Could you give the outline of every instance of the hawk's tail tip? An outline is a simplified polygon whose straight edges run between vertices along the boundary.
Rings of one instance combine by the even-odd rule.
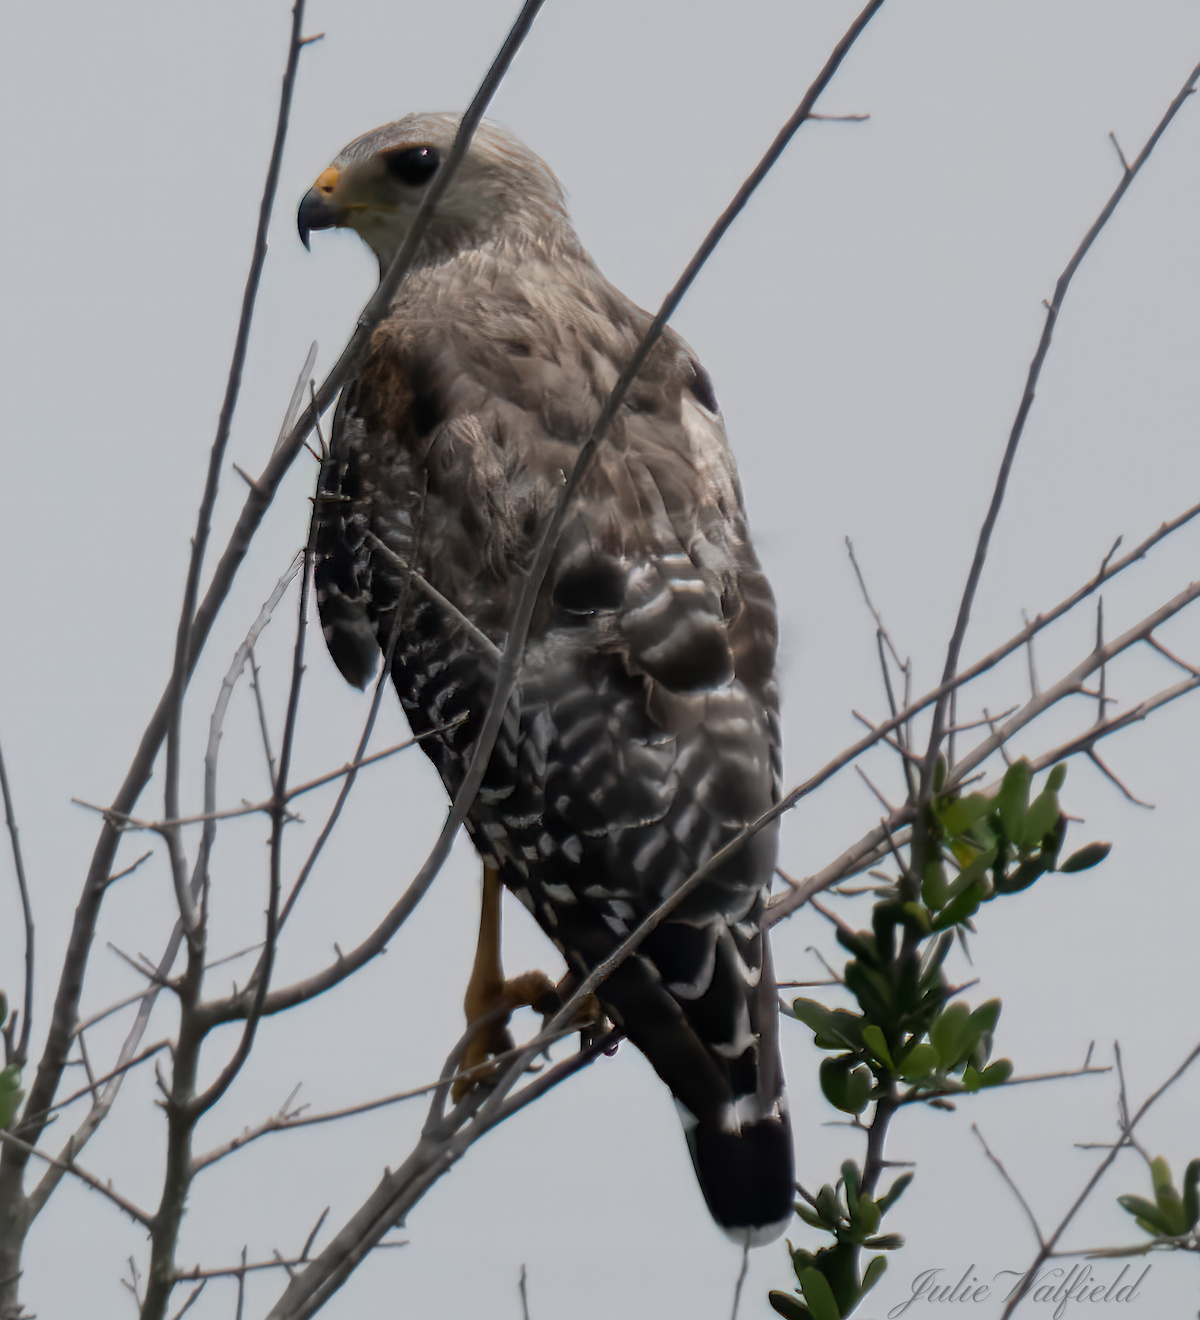
[[[692,1124],[687,1134],[694,1168],[710,1214],[728,1237],[742,1245],[756,1247],[775,1241],[785,1232],[794,1215],[795,1190],[791,1131],[786,1112],[744,1124],[735,1132],[706,1123]]]

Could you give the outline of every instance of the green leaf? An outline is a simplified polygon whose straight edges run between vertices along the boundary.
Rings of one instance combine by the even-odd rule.
[[[1158,1206],[1139,1196],[1126,1195],[1117,1197],[1118,1204],[1137,1219],[1144,1230],[1156,1235],[1173,1236],[1171,1228]]]
[[[1023,758],[1007,769],[996,799],[996,804],[1005,837],[1013,843],[1020,839],[1029,800],[1029,792],[1032,773],[1029,762]]]
[[[934,930],[944,930],[966,921],[977,911],[984,896],[984,881],[978,880],[952,900],[940,913],[934,923]]]
[[[1156,1196],[1164,1190],[1173,1189],[1173,1184],[1169,1166],[1164,1157],[1158,1156],[1152,1160],[1150,1166],[1151,1180]]]
[[[807,1224],[815,1229],[824,1230],[828,1228],[824,1220],[806,1204],[796,1203],[795,1210],[798,1216]]]
[[[948,1005],[929,1028],[929,1037],[943,1069],[950,1069],[968,1053],[974,1041],[969,1039],[970,1010],[968,1006],[959,1000]]]
[[[1020,841],[1021,847],[1030,848],[1039,846],[1047,834],[1051,832],[1059,820],[1061,813],[1056,792],[1047,788],[1032,801],[1024,820]]]
[[[870,1291],[886,1271],[887,1265],[887,1258],[881,1255],[872,1258],[864,1270],[860,1294],[860,1298]]]
[[[840,1222],[842,1217],[835,1189],[829,1184],[824,1184],[816,1196],[816,1210],[826,1224],[836,1224]]]
[[[952,837],[964,834],[976,821],[990,813],[994,806],[994,801],[982,794],[974,793],[967,796],[949,800],[937,807],[937,815],[946,833]]]
[[[981,1032],[993,1032],[997,1024],[1002,1008],[1002,1001],[997,998],[986,1001],[975,1009],[971,1014],[971,1021],[973,1025],[978,1025]]]
[[[844,1161],[841,1167],[842,1180],[846,1190],[847,1204],[852,1220],[856,1214],[859,1190],[861,1186],[861,1175],[857,1165],[854,1161],[849,1159]]]
[[[938,1066],[938,1052],[931,1043],[921,1042],[912,1047],[901,1061],[898,1070],[904,1079],[911,1082],[924,1081]]]
[[[1059,763],[1052,768],[1048,776],[1047,783],[1047,788],[1056,793],[1061,790],[1066,777],[1067,767],[1065,763]]]
[[[1013,1073],[1013,1065],[1010,1059],[1002,1058],[989,1065],[981,1074],[981,1086],[990,1087],[1000,1085],[1006,1082]]]
[[[772,1290],[768,1296],[768,1301],[775,1311],[787,1320],[812,1320],[812,1314],[807,1307],[791,1295],[777,1290]]]
[[[827,1028],[819,1035],[815,1036],[815,1043],[822,1049],[832,1050],[859,1049],[862,1040],[861,1033],[863,1020],[861,1016],[842,1009],[832,1011]]]
[[[1151,1176],[1157,1203],[1172,1236],[1180,1235],[1186,1232],[1190,1226],[1187,1222],[1183,1202],[1179,1192],[1175,1189],[1168,1164],[1164,1157],[1160,1156],[1151,1161]]]
[[[946,902],[948,883],[944,861],[936,854],[928,859],[924,868],[921,893],[922,900],[930,908],[936,910]]]
[[[873,1056],[887,1067],[894,1070],[895,1066],[882,1029],[874,1023],[870,1023],[862,1028],[862,1036],[863,1044],[869,1049]]]
[[[840,926],[836,930],[836,938],[839,943],[850,952],[852,956],[872,963],[877,962],[873,938],[865,932],[851,932]]]
[[[798,1279],[813,1320],[841,1320],[840,1311],[829,1283],[825,1276],[814,1267],[804,1271]]]
[[[1092,868],[1104,860],[1111,853],[1112,844],[1105,842],[1095,842],[1084,847],[1071,854],[1057,869],[1062,873],[1078,872]]]
[[[946,900],[948,902],[956,898],[970,886],[981,880],[994,863],[999,850],[994,846],[979,854],[967,867],[962,870],[948,888]]]
[[[1038,855],[1022,863],[1010,874],[994,882],[999,893],[1010,894],[1020,892],[1029,887],[1051,868],[1052,859],[1044,855]]]
[[[826,1033],[832,1016],[832,1012],[818,1002],[803,998],[796,998],[792,1004],[792,1015],[807,1026],[817,1034]]]
[[[929,912],[923,904],[915,902],[906,902],[903,906],[902,911],[914,920],[924,936],[930,934],[932,927]]]
[[[994,1032],[1002,1007],[1000,999],[993,999],[984,1003],[971,1013],[970,1022],[971,1043],[970,1048],[970,1063],[977,1069],[982,1070],[986,1065],[992,1049]]]
[[[854,960],[847,963],[844,969],[844,979],[846,987],[855,996],[867,1017],[887,1016],[893,987],[881,973],[861,960]]]
[[[18,1111],[24,1092],[21,1086],[21,1071],[19,1066],[14,1064],[7,1067],[0,1071],[0,1129],[6,1129],[12,1121]]]
[[[888,1234],[870,1238],[865,1241],[864,1246],[888,1250],[902,1248],[906,1239],[900,1234]]]
[[[1200,1159],[1194,1159],[1188,1165],[1185,1171],[1183,1183],[1183,1205],[1187,1231],[1195,1228],[1200,1220]]]
[[[791,1252],[793,1267],[797,1275],[804,1269],[813,1265],[816,1259],[815,1254],[803,1249],[792,1249],[789,1240],[788,1245]]]
[[[881,1212],[875,1201],[867,1196],[861,1196],[858,1201],[858,1213],[857,1217],[858,1225],[866,1234],[874,1234],[879,1227]]]
[[[822,1091],[828,1102],[836,1108],[845,1112],[850,1112],[847,1108],[849,1086],[850,1058],[844,1055],[822,1060],[819,1069],[819,1079]]]
[[[915,1175],[911,1171],[898,1176],[894,1181],[888,1191],[878,1202],[881,1215],[886,1213],[896,1202],[911,1183]]]

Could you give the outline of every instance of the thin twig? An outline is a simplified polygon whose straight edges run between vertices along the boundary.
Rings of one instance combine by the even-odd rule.
[[[106,885],[110,885],[122,879],[135,872],[146,861],[153,855],[153,850],[148,850],[137,858],[134,862],[122,869],[110,875],[107,880]]]
[[[1039,1250],[1032,1263],[1022,1276],[1022,1283],[1010,1297],[999,1320],[1007,1320],[1022,1300],[1038,1271],[1057,1246],[1059,1240],[1079,1210],[1128,1141],[1134,1129],[1149,1110],[1167,1090],[1176,1083],[1200,1056],[1200,1045],[1197,1045],[1174,1071],[1143,1103],[1132,1117],[1122,1125],[1118,1141],[1096,1168],[1082,1190],[1048,1239],[1043,1241],[1039,1233]]]
[[[165,1039],[149,1047],[94,1080],[89,1080],[89,1085],[55,1102],[49,1109],[48,1114],[56,1113],[66,1108],[78,1100],[94,1092],[96,1088],[124,1075],[132,1069],[170,1047],[171,1042]],[[93,1096],[94,1104],[99,1105],[103,1097]],[[83,1035],[81,1031],[78,1038],[82,1046]]]
[[[860,765],[856,764],[854,768],[868,788],[875,797],[890,815],[894,810],[893,806],[888,801],[867,775]]]
[[[3,797],[6,820],[24,921],[25,969],[24,996],[21,1014],[19,1038],[15,1048],[11,1048],[10,1035],[5,1035],[6,1061],[22,1067],[27,1060],[32,1018],[34,966],[34,927],[30,897],[19,837],[19,832],[3,755],[0,748],[0,791]]]
[[[251,669],[251,687],[254,693],[259,722],[260,734],[268,771],[268,779],[273,782],[276,774],[276,763],[271,744],[268,720],[261,688],[261,675],[254,648],[250,647],[247,658]]]
[[[241,806],[181,817],[173,821],[153,821],[116,813],[110,808],[78,798],[71,798],[73,804],[116,820],[122,829],[130,831],[147,831],[160,832],[168,826],[186,826],[233,819],[252,814],[269,814],[273,808],[273,799],[245,803]],[[412,747],[427,739],[455,728],[468,717],[461,715],[453,720],[421,732],[402,742],[368,755],[288,789],[285,796],[287,802]],[[147,852],[139,862],[153,854]]]
[[[943,671],[943,682],[949,681],[957,672],[961,650],[992,535],[1005,495],[1009,476],[1035,395],[1037,385],[1063,302],[1076,271],[1177,112],[1192,93],[1200,76],[1200,65],[1196,66],[1153,131],[1132,165],[1127,165],[1119,183],[1059,277],[1052,299],[1047,306],[1043,332],[1029,368],[1026,384],[1008,440],[962,596]],[[929,743],[922,774],[922,793],[929,791],[946,719],[947,702],[943,697],[934,708]]]
[[[1090,653],[1087,658],[1060,680],[1029,701],[997,730],[973,749],[955,768],[946,780],[950,788],[975,769],[1016,732],[1059,701],[1079,692],[1085,679],[1117,655],[1139,642],[1145,641],[1158,627],[1200,597],[1200,580],[1191,584],[1117,638]],[[1139,707],[1091,728],[1092,734],[1102,729],[1111,731],[1144,716],[1144,712],[1139,716]],[[1192,689],[1200,680],[1189,678],[1169,691],[1179,694]]]
[[[1094,749],[1090,748],[1085,751],[1088,758],[1107,779],[1117,787],[1127,800],[1136,805],[1145,809],[1154,810],[1154,804],[1137,797],[1102,759]]]
[[[201,1280],[196,1287],[189,1295],[183,1305],[174,1315],[173,1320],[182,1320],[182,1318],[200,1296],[207,1284],[207,1280]]]
[[[1022,1207],[1032,1227],[1039,1246],[1045,1247],[1045,1240],[1032,1209],[1002,1163],[989,1148],[977,1125],[972,1122],[971,1129],[981,1145],[986,1156],[998,1171]]]
[[[501,650],[477,625],[435,587],[414,567],[393,551],[372,532],[368,532],[365,539],[386,558],[400,568],[427,597],[442,608],[476,643],[485,654],[497,660],[502,656]]]
[[[503,1052],[465,1070],[452,1070],[436,1081],[383,1097],[334,1110],[308,1115],[299,1110],[286,1113],[282,1111],[253,1128],[247,1128],[239,1135],[193,1159],[192,1169],[194,1174],[268,1134],[338,1121],[423,1096],[442,1088],[448,1091],[455,1082],[484,1076],[490,1071],[514,1058],[525,1047],[521,1046]],[[548,1045],[575,1034],[576,1028],[572,1027],[558,1031]],[[463,1047],[476,1028],[486,1024],[482,1018],[473,1023],[462,1043]]]

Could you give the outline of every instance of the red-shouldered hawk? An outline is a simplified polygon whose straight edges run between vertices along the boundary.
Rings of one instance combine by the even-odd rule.
[[[520,678],[466,827],[486,866],[495,868],[580,976],[598,964],[671,892],[779,797],[774,600],[750,543],[739,485],[710,378],[687,345],[668,328],[630,389],[568,514],[532,622]],[[366,364],[340,397],[318,507],[316,591],[329,652],[348,681],[365,686],[396,628],[392,680],[415,733],[465,717],[465,722],[422,742],[452,796],[460,785],[494,685],[497,654],[395,561],[411,567],[501,649],[522,581],[575,456],[651,319],[602,276],[571,228],[559,182],[539,158],[503,129],[484,123],[435,212],[415,263],[373,335]],[[738,1241],[771,1241],[790,1219],[794,1194],[791,1141],[775,1045],[764,1046],[760,1023],[762,952],[760,917],[776,854],[775,829],[766,827],[716,870],[598,990],[600,1003],[666,1082],[678,1103],[697,1176],[713,1218]],[[457,131],[458,116],[423,113],[374,130],[346,147],[301,203],[299,233],[337,226],[354,228],[387,269]]]

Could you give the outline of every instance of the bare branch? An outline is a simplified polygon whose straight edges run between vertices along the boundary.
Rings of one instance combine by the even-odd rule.
[[[64,1173],[69,1172],[94,1190],[102,1194],[138,1223],[148,1228],[152,1225],[152,1217],[117,1192],[112,1187],[70,1160],[60,1160],[38,1149],[7,1130],[0,1129],[0,1140],[6,1147],[10,1146],[22,1150],[26,1157],[34,1155]]]
[[[1003,743],[1057,702],[1078,692],[1086,678],[1110,660],[1136,643],[1147,639],[1156,628],[1190,604],[1200,595],[1200,581],[1192,583],[1174,597],[1117,638],[1094,651],[1062,679],[1028,702],[993,734],[976,746],[955,768],[946,782],[951,786],[977,767]],[[1091,727],[1093,732],[1102,729],[1111,730],[1139,717],[1135,711]],[[1194,677],[1177,686],[1183,691],[1189,690],[1200,682]]]
[[[92,1093],[95,1105],[102,1104],[102,1098],[94,1094],[96,1088],[121,1076],[162,1051],[170,1048],[171,1042],[165,1039],[123,1062],[109,1072],[94,1079],[89,1076],[89,1085],[54,1103],[48,1112],[52,1114],[65,1109],[79,1099]],[[78,1037],[82,1049],[83,1036],[81,1031]]]
[[[1176,1083],[1200,1056],[1200,1045],[1197,1045],[1176,1069],[1143,1103],[1134,1115],[1122,1124],[1119,1139],[1098,1166],[1049,1238],[1043,1240],[1039,1233],[1039,1251],[1023,1277],[1021,1286],[1012,1293],[999,1320],[1007,1320],[1019,1304],[1040,1267],[1055,1249],[1061,1237],[1075,1216],[1120,1152],[1125,1148],[1134,1129],[1149,1110],[1167,1090]]]
[[[317,528],[315,505],[307,544],[303,554],[291,683],[271,808],[272,828],[270,840],[269,889],[265,934],[258,964],[251,978],[254,994],[241,1037],[232,1057],[206,1090],[189,1101],[187,1109],[192,1122],[213,1106],[228,1089],[248,1058],[261,1015],[262,1004],[267,992],[276,951],[282,864],[282,832],[287,819],[287,782],[294,742],[302,678],[311,572]],[[214,768],[219,725],[214,711],[214,731],[210,739],[210,752]],[[285,582],[276,588],[282,596]],[[205,824],[206,833],[216,827]],[[296,23],[300,21],[298,0]]]
[[[216,832],[216,787],[218,754],[224,722],[234,688],[262,632],[267,626],[301,564],[301,558],[298,554],[279,579],[238,649],[223,679],[210,720],[209,734],[204,763],[204,825],[192,878],[191,891],[199,894],[207,883],[208,861]],[[270,750],[260,701],[260,720],[269,762]],[[183,821],[163,822],[160,832],[171,826],[178,827]]]
[[[186,672],[190,676],[263,517],[319,413],[329,407],[363,359],[371,333],[389,307],[394,292],[412,264],[434,208],[451,182],[485,109],[541,4],[530,0],[461,122],[454,146],[429,185],[405,241],[381,284],[360,315],[351,339],[317,391],[317,403],[306,408],[250,490],[203,599],[192,618]],[[107,879],[120,837],[120,829],[107,820],[98,839],[76,911],[45,1047],[28,1101],[36,1109],[44,1109],[52,1100],[66,1062],[86,967]],[[118,812],[130,813],[149,779],[157,753],[166,735],[177,686],[173,674],[149,722],[112,807]],[[5,1163],[23,1166],[26,1156],[10,1148],[1,1153]],[[36,1140],[37,1133],[22,1129],[24,1136]]]
[[[516,1057],[525,1046],[520,1046],[492,1057],[484,1064],[457,1071],[452,1067],[436,1081],[380,1098],[310,1115],[302,1114],[303,1108],[288,1112],[287,1105],[275,1115],[193,1160],[192,1169],[194,1174],[265,1135],[341,1120],[429,1094],[441,1088],[448,1092],[455,1082],[480,1076]],[[474,1021],[459,1044],[463,1048],[477,1029],[482,1029],[494,1015]],[[576,1033],[575,1028],[568,1028],[555,1033],[547,1045]]]
[[[12,1046],[11,1033],[5,1033],[6,1061],[22,1067],[27,1060],[32,1018],[34,962],[34,927],[30,897],[19,838],[19,832],[3,755],[0,748],[0,792],[3,798],[7,825],[24,922],[25,964],[24,998],[21,1012],[20,1033],[15,1050]]]
[[[1101,758],[1094,750],[1089,748],[1085,751],[1090,761],[1118,788],[1128,801],[1143,808],[1153,810],[1155,805],[1145,801],[1135,796],[1132,792]]]
[[[1185,680],[1161,691],[1139,703],[1121,715],[1110,718],[1100,725],[1094,725],[1081,735],[1031,760],[1031,765],[1035,772],[1046,768],[1072,755],[1092,750],[1097,741],[1132,724],[1143,720],[1156,709],[1173,701],[1200,686],[1200,676],[1194,679]]]
[[[77,798],[71,798],[72,803],[116,821],[120,828],[131,832],[144,831],[161,832],[169,826],[186,826],[233,819],[252,814],[270,814],[274,805],[274,799],[243,803],[240,807],[203,812],[169,821],[154,821],[117,813],[109,808]],[[457,727],[468,717],[461,714],[453,720],[423,731],[400,743],[358,759],[287,790],[284,798],[287,802],[343,777],[352,775],[362,768],[383,760],[419,744],[429,738]],[[138,865],[153,854],[148,852],[133,865]],[[119,880],[126,870],[111,878]],[[289,819],[297,818],[289,813]]]
[[[1101,231],[1178,111],[1194,90],[1200,71],[1198,64],[1173,100],[1132,165],[1127,165],[1119,183],[1058,279],[1052,300],[1047,306],[1043,332],[1029,369],[1025,389],[1007,443],[962,597],[943,672],[943,682],[949,681],[957,671],[962,646],[993,531],[1005,496],[1008,479],[1034,398],[1037,385],[1062,305],[1074,275]],[[946,720],[947,701],[943,697],[934,708],[929,744],[922,775],[922,790],[928,792]]]

